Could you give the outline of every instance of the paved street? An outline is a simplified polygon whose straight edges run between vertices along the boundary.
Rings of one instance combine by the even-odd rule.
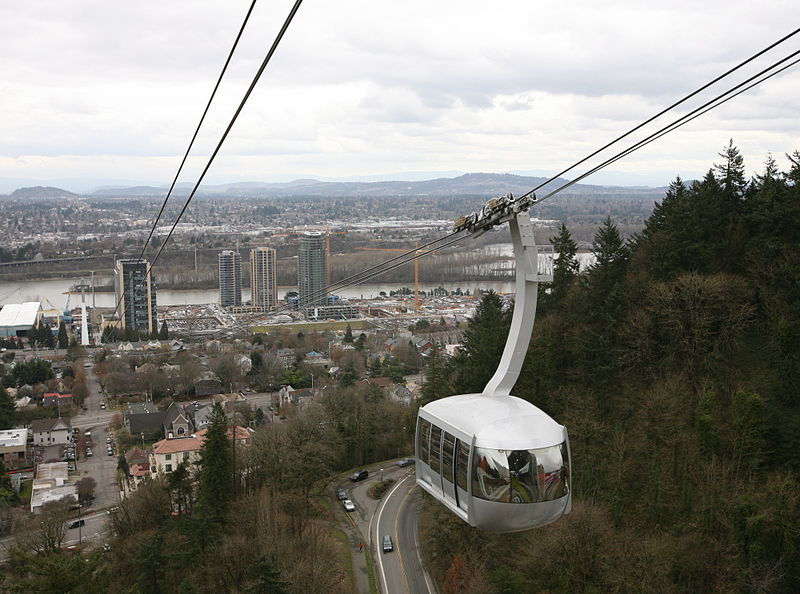
[[[87,430],[91,432],[91,437],[93,456],[86,459],[84,452],[79,452],[79,459],[77,465],[77,470],[81,478],[85,476],[91,476],[97,483],[92,509],[102,509],[119,503],[119,492],[116,480],[117,456],[107,456],[106,447],[106,438],[111,435],[108,426],[116,412],[101,409],[100,404],[103,397],[96,377],[92,368],[86,368],[89,394],[86,400],[87,411],[72,418],[72,426],[80,429],[80,434],[84,434]]]

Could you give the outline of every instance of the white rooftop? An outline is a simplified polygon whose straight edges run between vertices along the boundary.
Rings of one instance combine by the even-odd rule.
[[[27,428],[18,428],[14,429],[4,430],[0,431],[0,448],[15,447],[26,447],[28,430]]]
[[[0,326],[16,326],[29,328],[34,325],[38,311],[42,308],[40,302],[26,302],[21,304],[6,304],[0,311]]]

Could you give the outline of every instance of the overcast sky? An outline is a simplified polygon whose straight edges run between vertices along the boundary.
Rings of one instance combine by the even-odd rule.
[[[306,0],[208,175],[207,183],[238,181],[286,181],[306,176],[321,179],[422,179],[468,172],[554,174],[800,25],[800,1],[786,0],[758,3],[747,0],[671,1],[652,9],[640,1],[526,1]],[[0,4],[1,107],[0,112],[0,193],[25,185],[58,185],[78,192],[107,183],[169,184],[251,1],[170,0],[125,2],[90,0],[34,0]],[[757,172],[770,151],[784,168],[784,154],[800,148],[800,64],[591,178],[586,183],[665,184],[679,174],[686,179],[703,176],[731,137],[744,154],[749,175]],[[195,180],[293,3],[288,0],[259,0],[182,182]],[[730,81],[714,88],[719,92],[800,48],[800,34]]]

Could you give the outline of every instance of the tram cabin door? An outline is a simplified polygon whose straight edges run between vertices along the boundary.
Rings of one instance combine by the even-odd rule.
[[[442,460],[441,466],[442,488],[445,500],[452,504],[453,506],[458,507],[458,501],[455,486],[455,454],[456,440],[454,436],[446,431],[442,430],[441,460]]]

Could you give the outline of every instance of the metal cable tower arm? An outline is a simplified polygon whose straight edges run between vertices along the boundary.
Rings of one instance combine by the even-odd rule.
[[[538,251],[534,237],[533,226],[527,211],[521,210],[509,222],[516,264],[516,291],[511,325],[506,343],[498,368],[483,390],[483,396],[508,396],[519,376],[528,349],[535,320],[539,282],[552,282],[552,275],[539,275],[538,260]]]

